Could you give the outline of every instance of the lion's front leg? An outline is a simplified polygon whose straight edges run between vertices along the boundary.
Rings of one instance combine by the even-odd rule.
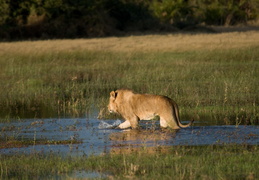
[[[135,117],[131,119],[130,122],[132,129],[138,129],[139,125],[138,127],[138,121],[139,121],[138,117]]]
[[[131,123],[127,120],[125,122],[121,123],[118,127],[121,129],[125,129],[131,127]]]
[[[132,116],[125,118],[127,120],[118,126],[120,129],[125,129],[131,127],[133,128],[131,129],[136,129],[138,128],[138,124],[139,118],[136,116]]]

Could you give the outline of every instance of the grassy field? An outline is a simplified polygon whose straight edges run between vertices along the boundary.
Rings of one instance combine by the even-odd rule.
[[[181,120],[188,120],[193,117],[197,123],[208,122],[212,124],[258,124],[259,80],[259,32],[255,31],[209,34],[175,34],[153,35],[88,39],[37,41],[32,41],[0,43],[0,94],[1,122],[8,122],[12,118],[33,117],[37,118],[69,115],[70,116],[83,116],[87,110],[90,114],[94,109],[103,110],[102,118],[111,118],[105,111],[110,91],[118,88],[127,87],[142,93],[152,93],[166,95],[172,98],[179,104]],[[98,156],[80,157],[61,156],[56,154],[0,155],[0,179],[19,178],[23,179],[42,178],[55,178],[59,175],[65,177],[76,171],[89,171],[100,172],[107,175],[109,179],[132,178],[155,179],[159,178],[168,179],[175,177],[182,179],[259,179],[257,167],[259,162],[258,155],[258,146],[241,145],[202,146],[198,147],[177,146],[167,148],[166,153],[159,147],[155,147],[154,153],[147,153],[147,147],[132,154],[112,154]]]
[[[1,121],[8,121],[9,117],[43,117],[68,115],[79,116],[85,113],[86,109],[90,110],[94,108],[105,110],[110,90],[126,87],[142,93],[152,93],[166,95],[172,98],[179,104],[181,117],[188,120],[193,117],[196,121],[208,119],[215,124],[253,124],[258,123],[258,103],[259,97],[258,93],[259,61],[259,32],[255,31],[209,34],[176,34],[152,35],[90,39],[35,41],[0,43],[0,83],[1,87],[0,94]],[[108,114],[104,112],[101,118],[109,118]]]
[[[259,152],[258,146],[234,145],[228,146],[195,146],[191,147],[185,146],[179,146],[167,149],[167,153],[163,153],[158,146],[155,153],[149,154],[143,149],[131,154],[110,154],[99,156],[80,157],[62,156],[52,154],[44,155],[38,154],[6,156],[0,154],[0,178],[3,179],[17,178],[22,179],[36,179],[40,178],[53,179],[60,177],[74,179],[76,178],[71,175],[76,172],[98,172],[106,176],[106,179],[155,179],[159,178],[166,179],[172,179],[173,177],[177,179],[227,179],[259,179],[258,167],[259,159],[257,155]]]

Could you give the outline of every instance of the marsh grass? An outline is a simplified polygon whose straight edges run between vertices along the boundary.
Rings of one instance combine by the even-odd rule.
[[[0,149],[17,148],[32,146],[39,145],[58,145],[62,144],[62,145],[81,144],[82,142],[82,141],[75,138],[72,138],[68,140],[51,140],[42,138],[38,139],[36,137],[36,130],[34,133],[34,137],[32,138],[25,138],[20,136],[20,130],[14,126],[8,126],[10,127],[5,127],[1,129],[0,142]],[[7,135],[6,136],[5,131],[11,131],[13,132],[12,135]]]
[[[41,178],[48,178],[53,179],[60,176],[69,178],[72,173],[76,171],[97,172],[103,173],[106,177],[118,179],[122,178],[135,179],[133,178],[150,179],[155,179],[159,178],[168,179],[172,179],[172,177],[179,179],[247,179],[245,178],[256,179],[259,177],[257,166],[259,162],[258,153],[258,146],[236,145],[223,146],[221,145],[213,145],[209,146],[179,146],[168,148],[167,152],[165,153],[160,152],[158,146],[155,153],[150,154],[141,149],[133,153],[128,154],[109,154],[98,156],[81,157],[69,156],[61,156],[53,154],[44,155],[40,154],[22,155],[15,155],[11,156],[5,155],[0,155],[0,175],[1,179],[17,178],[18,177],[22,179]]]
[[[103,110],[101,118],[111,118],[105,110],[110,90],[126,87],[141,93],[151,93],[165,95],[174,99],[179,105],[182,119],[189,120],[193,117],[197,122],[207,120],[219,124],[258,124],[258,80],[259,74],[258,67],[259,61],[258,42],[258,31],[248,33],[235,33],[184,35],[171,35],[137,36],[118,38],[67,40],[1,43],[0,70],[0,97],[1,117],[45,117],[69,115],[74,116],[81,116],[93,109]],[[2,122],[9,118],[2,118]]]
[[[0,137],[0,149],[13,148],[18,148],[38,145],[63,145],[78,144],[82,143],[81,141],[77,140],[43,140],[45,139],[39,140],[25,140],[7,139],[1,139]]]

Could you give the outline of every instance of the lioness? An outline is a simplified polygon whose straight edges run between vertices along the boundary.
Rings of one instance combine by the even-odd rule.
[[[160,116],[160,126],[164,128],[169,127],[173,129],[177,129],[184,128],[189,126],[193,123],[193,119],[189,124],[185,125],[181,124],[179,117],[179,113],[177,104],[171,99],[165,96],[156,95],[148,94],[139,94],[135,93],[131,90],[127,89],[118,89],[118,90],[110,92],[110,98],[108,108],[109,112],[114,113],[118,113],[126,120],[117,127],[123,129],[131,127],[134,129],[138,128],[138,120],[148,120],[152,119],[156,116]]]

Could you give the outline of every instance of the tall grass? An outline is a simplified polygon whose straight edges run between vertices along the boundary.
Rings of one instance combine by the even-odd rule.
[[[194,36],[188,35],[182,36],[183,39],[190,38],[197,39],[197,45],[186,48],[189,42],[180,44],[181,37],[174,42],[180,45],[172,50],[167,49],[170,45],[163,44],[165,51],[153,51],[154,45],[149,50],[147,42],[143,43],[144,50],[139,49],[138,51],[131,50],[127,51],[125,44],[121,42],[123,49],[100,51],[99,47],[103,45],[102,40],[108,48],[110,38],[101,40],[94,47],[99,50],[89,49],[81,49],[83,42],[90,44],[92,40],[78,41],[81,46],[77,49],[64,43],[64,48],[55,46],[46,50],[45,45],[55,43],[55,41],[29,42],[27,45],[33,45],[37,51],[33,51],[33,47],[22,47],[16,43],[2,44],[6,53],[2,53],[0,59],[0,98],[1,116],[4,117],[8,115],[44,117],[48,116],[67,115],[80,116],[94,107],[100,109],[106,108],[109,92],[115,89],[124,87],[131,88],[140,93],[151,93],[165,95],[174,99],[180,105],[181,115],[184,119],[194,118],[198,121],[204,121],[206,117],[218,124],[234,124],[241,123],[254,124],[258,122],[258,76],[259,54],[258,49],[259,45],[251,41],[246,42],[242,34],[234,34],[234,38],[243,37],[243,42],[238,46],[232,43],[232,38],[226,41],[226,48],[222,45],[205,46],[208,42],[200,35],[200,41]],[[130,48],[142,42],[140,37],[121,38],[116,41],[124,40],[129,43]],[[11,47],[20,47],[16,51]],[[109,117],[104,112],[103,118]],[[176,36],[166,36],[171,39]],[[207,35],[211,38],[216,35]],[[205,45],[202,49],[197,47]],[[150,36],[153,42],[155,38]],[[26,42],[20,44],[26,45]],[[157,36],[158,40],[161,36]]]

